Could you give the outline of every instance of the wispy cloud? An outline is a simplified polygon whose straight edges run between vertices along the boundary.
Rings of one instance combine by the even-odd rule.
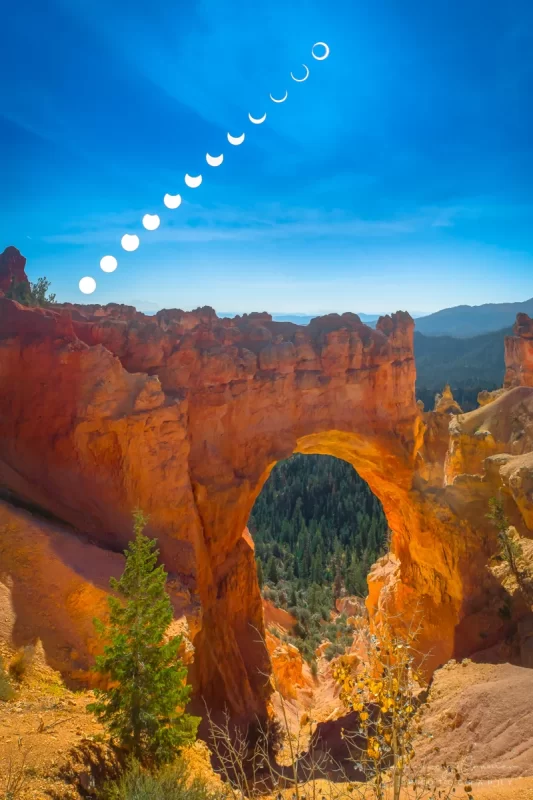
[[[149,236],[150,241],[156,243],[182,242],[251,241],[265,239],[304,238],[308,239],[333,237],[354,238],[390,237],[396,235],[406,235],[428,228],[452,224],[453,209],[424,210],[408,215],[379,219],[365,219],[337,209],[326,212],[308,208],[294,207],[287,208],[275,203],[265,205],[250,211],[228,206],[209,208],[190,203],[184,203],[172,218],[164,215],[161,227],[155,232],[145,233],[139,223],[145,210],[135,210],[102,216],[88,217],[66,230],[43,237],[44,242],[58,244],[106,244],[117,240],[123,233],[135,230],[141,235]]]

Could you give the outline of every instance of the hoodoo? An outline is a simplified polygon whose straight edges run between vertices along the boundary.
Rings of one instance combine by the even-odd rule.
[[[57,522],[47,543],[52,561],[32,555],[27,539],[20,540],[36,570],[32,577],[13,554],[7,567],[16,613],[25,614],[24,586],[56,562],[64,580],[106,586],[96,565],[112,550],[111,564],[131,536],[131,512],[139,506],[149,517],[148,533],[157,538],[171,582],[176,609],[187,617],[195,648],[193,675],[195,690],[213,706],[228,705],[237,717],[263,712],[270,692],[261,598],[256,577],[253,548],[246,526],[252,505],[274,465],[294,452],[329,454],[350,462],[380,499],[393,534],[391,554],[380,561],[369,576],[371,616],[391,608],[404,624],[417,617],[422,623],[420,648],[427,653],[426,669],[500,643],[511,624],[499,614],[502,589],[485,566],[497,546],[496,534],[486,517],[489,497],[502,489],[510,518],[524,534],[533,527],[531,480],[533,461],[533,382],[509,378],[510,373],[526,375],[528,341],[521,320],[516,331],[521,345],[507,343],[509,391],[472,413],[456,415],[447,407],[424,413],[415,401],[414,322],[406,312],[382,317],[373,331],[354,314],[320,316],[306,326],[275,322],[265,313],[220,319],[208,306],[193,312],[165,310],[150,318],[126,306],[55,306],[51,309],[29,309],[0,297],[0,482],[10,502],[43,512]],[[75,647],[79,664],[91,665],[91,626],[80,637],[79,617],[93,618],[91,604],[64,604],[71,587],[56,582],[57,619],[32,620],[32,636],[39,636],[55,664],[68,670],[67,649]],[[16,523],[9,536],[11,554],[17,553]],[[71,542],[83,538],[84,558]]]
[[[507,389],[516,386],[526,386],[533,387],[533,320],[525,312],[517,315],[513,336],[507,336],[505,340],[505,361],[506,371],[504,385]]]

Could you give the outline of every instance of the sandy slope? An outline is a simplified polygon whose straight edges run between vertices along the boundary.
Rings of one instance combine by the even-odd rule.
[[[473,780],[490,780],[533,776],[533,670],[507,664],[476,664],[466,660],[463,665],[451,662],[436,673],[429,697],[430,702],[422,716],[423,734],[417,742],[417,751],[420,757],[436,764],[446,762],[459,764],[463,773]]]

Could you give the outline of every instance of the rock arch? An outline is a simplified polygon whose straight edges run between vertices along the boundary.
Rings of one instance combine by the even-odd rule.
[[[220,320],[210,307],[188,313],[172,309],[148,318],[128,306],[64,306],[56,311],[26,309],[0,297],[0,481],[16,498],[31,502],[92,537],[97,547],[120,551],[131,534],[131,510],[139,505],[150,516],[149,533],[157,537],[174,592],[189,622],[196,649],[193,680],[210,705],[228,704],[236,716],[263,712],[268,695],[269,660],[260,640],[264,630],[251,541],[245,526],[254,501],[274,464],[295,452],[330,454],[351,462],[381,501],[394,534],[393,555],[379,564],[370,578],[369,607],[374,614],[385,604],[405,618],[416,608],[424,614],[424,647],[432,651],[429,667],[479,647],[477,615],[486,611],[486,595],[495,589],[483,572],[494,538],[483,519],[489,488],[480,481],[446,486],[449,416],[446,412],[422,413],[414,398],[413,320],[404,312],[380,319],[374,331],[353,314],[319,317],[305,327],[275,322],[265,313]],[[501,625],[489,631],[489,644],[501,635]]]

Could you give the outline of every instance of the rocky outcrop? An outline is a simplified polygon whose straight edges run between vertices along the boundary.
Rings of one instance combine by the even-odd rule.
[[[436,394],[434,411],[439,413],[450,414],[461,414],[462,410],[458,403],[454,399],[452,390],[449,385],[446,385],[443,390],[442,394]]]
[[[273,688],[277,691],[286,699],[294,699],[297,695],[298,690],[308,688],[312,685],[312,681],[309,669],[305,667],[304,660],[298,648],[288,642],[284,642],[267,630],[266,641],[272,667],[273,677],[272,682]]]
[[[29,290],[30,286],[25,271],[26,259],[15,247],[9,246],[0,255],[0,296],[6,293],[11,288],[13,284],[24,284]]]
[[[486,571],[486,561],[496,546],[495,532],[486,518],[488,498],[503,485],[517,525],[530,526],[527,473],[509,466],[511,458],[528,458],[529,417],[533,389],[521,386],[472,414],[457,415],[451,405],[424,414],[416,403],[412,318],[403,312],[381,318],[373,331],[354,314],[330,315],[312,320],[307,327],[275,322],[266,312],[220,320],[212,309],[165,310],[150,318],[124,306],[29,309],[0,298],[0,480],[22,503],[32,503],[88,536],[99,547],[120,552],[131,535],[131,511],[138,506],[149,516],[148,534],[157,537],[166,567],[201,607],[201,623],[194,636],[195,660],[191,671],[196,690],[212,707],[228,705],[236,716],[263,713],[271,689],[264,676],[270,668],[252,542],[245,525],[254,501],[275,464],[295,452],[330,454],[351,463],[381,501],[393,534],[392,555],[371,574],[368,609],[373,618],[390,610],[406,621],[418,616],[423,620],[420,648],[429,654],[425,663],[428,672],[452,656],[479,650],[506,634],[505,623],[497,614],[484,618],[488,597],[502,589]],[[516,420],[506,426],[499,411]]]
[[[289,612],[282,608],[275,606],[270,600],[263,598],[263,613],[265,625],[267,629],[272,628],[278,636],[285,636],[292,633],[294,627],[297,621]]]
[[[335,604],[336,609],[339,614],[343,614],[347,617],[350,618],[366,616],[366,607],[362,598],[355,596],[344,596],[336,599]]]
[[[503,394],[507,390],[504,388],[500,388],[492,391],[484,390],[478,393],[477,400],[479,406],[483,406],[487,405],[492,402]]]
[[[526,313],[519,313],[514,328],[514,335],[505,337],[505,362],[506,370],[504,382],[504,388],[512,388],[516,386],[526,386],[533,387],[533,320]]]

